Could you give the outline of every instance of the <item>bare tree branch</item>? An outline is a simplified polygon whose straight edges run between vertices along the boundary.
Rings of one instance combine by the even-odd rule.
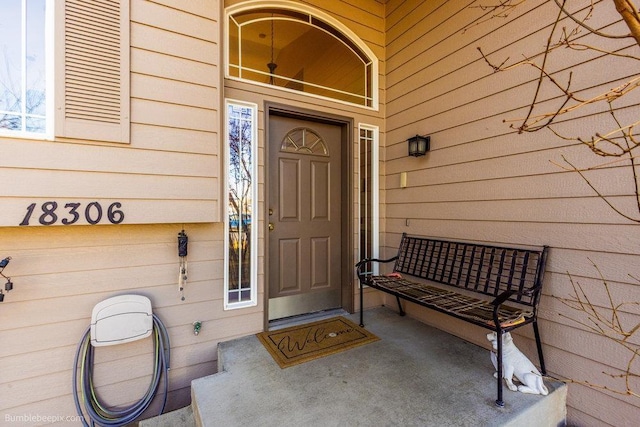
[[[640,15],[632,0],[613,0],[617,10],[624,20],[631,32],[631,36],[633,36],[637,43],[640,47]]]
[[[586,381],[568,380],[569,381],[612,392],[616,394],[640,397],[639,391],[634,390],[634,385],[630,380],[640,377],[638,373],[634,372],[635,365],[640,358],[640,345],[631,342],[631,338],[640,330],[640,323],[629,326],[625,325],[620,316],[622,310],[632,306],[636,307],[640,306],[640,302],[628,302],[616,303],[610,291],[610,285],[599,268],[593,261],[589,260],[595,269],[607,295],[609,307],[599,308],[590,301],[588,294],[580,283],[568,272],[569,279],[574,292],[567,298],[555,296],[559,301],[576,312],[581,313],[587,319],[570,316],[560,313],[560,316],[587,329],[605,338],[614,344],[623,348],[628,354],[629,359],[621,373],[601,372],[613,379],[624,379],[624,387],[614,388]],[[611,312],[608,316],[605,311]]]
[[[591,33],[605,38],[629,38],[634,36],[632,34],[616,35],[604,33],[593,28],[587,25],[585,21],[590,17],[593,11],[593,4],[590,8],[586,18],[581,20],[577,18],[574,14],[570,12],[565,9],[565,4],[566,0],[561,3],[557,0],[554,0],[557,5],[563,13],[581,27],[585,29]],[[615,4],[619,0],[613,0]],[[626,0],[622,0],[623,2]]]
[[[594,28],[586,23],[595,13],[594,2],[587,8],[583,18],[565,9],[566,0],[554,0],[558,11],[541,54],[510,64],[508,58],[496,65],[477,47],[482,57],[494,73],[505,72],[523,66],[533,68],[537,74],[535,90],[531,98],[524,118],[503,120],[520,133],[548,129],[560,139],[579,143],[587,147],[597,156],[615,159],[587,168],[580,168],[562,155],[563,164],[557,165],[563,169],[576,173],[616,215],[640,225],[640,192],[638,156],[636,150],[640,144],[636,130],[640,124],[640,118],[632,116],[631,123],[622,123],[619,101],[640,87],[640,73],[633,74],[623,83],[598,95],[582,98],[571,87],[573,69],[569,72],[566,82],[561,82],[560,72],[553,73],[548,71],[552,54],[561,54],[560,48],[566,48],[576,52],[594,52],[601,56],[640,63],[640,55],[629,53],[630,47],[640,46],[640,14],[632,0],[613,0],[617,10],[629,29],[630,34],[614,35]],[[599,280],[606,295],[605,307],[599,307],[593,302],[589,292],[567,272],[573,291],[568,297],[554,296],[572,311],[558,315],[607,340],[616,350],[621,349],[628,361],[616,372],[601,372],[606,376],[614,380],[617,387],[581,380],[567,379],[567,381],[577,383],[616,394],[640,398],[640,393],[636,389],[640,375],[640,347],[636,340],[640,325],[637,316],[622,316],[622,311],[631,312],[640,306],[640,302],[634,301],[617,302],[603,273],[593,261],[589,260],[595,269]],[[605,168],[622,168],[631,184],[632,192],[635,198],[634,212],[625,212],[613,203],[613,198],[605,195],[587,175],[587,171]],[[596,132],[590,137],[562,135],[557,129],[559,118],[567,115],[575,119],[575,113],[588,107],[604,106],[597,114],[607,112],[614,125],[611,130]],[[619,44],[632,37],[636,43],[611,49],[598,47],[596,42],[588,44],[579,42],[585,30],[590,34],[602,38],[619,40]],[[493,16],[500,16],[501,11],[507,14],[524,2],[502,1],[491,10]],[[560,37],[556,43],[552,41],[559,28],[564,15],[577,25],[570,29],[562,28]],[[559,96],[543,100],[540,96],[543,85],[549,85],[560,92]],[[557,107],[541,113],[536,112],[542,102],[554,101]],[[618,385],[619,380],[623,380],[623,385]],[[639,283],[634,276],[628,275]]]

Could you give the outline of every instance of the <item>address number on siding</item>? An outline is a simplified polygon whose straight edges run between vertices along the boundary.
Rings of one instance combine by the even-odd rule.
[[[108,222],[112,224],[119,224],[123,222],[125,215],[121,209],[122,205],[120,202],[115,202],[109,205],[105,211],[99,202],[93,202],[89,203],[84,206],[80,203],[67,203],[60,207],[57,201],[48,201],[43,203],[39,206],[35,203],[30,204],[22,221],[19,226],[29,226],[31,221],[37,220],[40,225],[53,225],[59,222],[64,225],[71,225],[77,222],[83,216],[87,223],[94,225],[103,222]]]

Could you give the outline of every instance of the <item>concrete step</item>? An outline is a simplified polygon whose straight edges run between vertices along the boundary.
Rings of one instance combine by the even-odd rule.
[[[139,422],[137,427],[197,427],[194,419],[192,407],[190,405],[183,408],[176,410],[151,418]]]
[[[496,386],[489,351],[407,317],[401,317],[387,308],[366,311],[367,328],[382,340],[343,352],[284,369],[279,367],[254,335],[219,344],[219,373],[192,381],[192,404],[195,423],[198,427],[237,426],[334,426],[369,425],[438,426],[556,426],[565,424],[567,386],[563,383],[547,377],[545,383],[550,393],[546,396],[525,394],[504,389],[505,408],[495,406]],[[357,322],[356,316],[346,316]]]

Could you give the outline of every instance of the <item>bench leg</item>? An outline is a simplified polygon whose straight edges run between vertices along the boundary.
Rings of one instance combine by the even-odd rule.
[[[542,375],[546,375],[546,370],[542,349],[541,340],[537,323],[537,320],[532,323],[534,331],[536,342],[539,360],[540,366],[540,371]]]
[[[505,406],[503,399],[503,369],[502,346],[503,348],[502,335],[503,335],[501,330],[497,331],[496,330],[497,338],[497,399],[495,402],[496,405],[501,408]]]
[[[401,304],[400,298],[397,295],[396,297],[400,316],[405,316],[406,313],[404,311]]]

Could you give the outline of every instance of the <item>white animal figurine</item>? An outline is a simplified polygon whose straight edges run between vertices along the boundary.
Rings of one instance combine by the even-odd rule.
[[[503,333],[503,344],[502,348],[503,356],[503,370],[502,377],[511,391],[519,391],[523,393],[548,395],[548,390],[543,381],[543,377],[533,364],[514,344],[510,333]],[[493,365],[496,370],[493,377],[498,378],[497,365],[497,336],[496,332],[487,333],[487,338],[492,344],[494,351],[491,351],[491,360]],[[516,386],[511,379],[514,377],[523,385]]]

